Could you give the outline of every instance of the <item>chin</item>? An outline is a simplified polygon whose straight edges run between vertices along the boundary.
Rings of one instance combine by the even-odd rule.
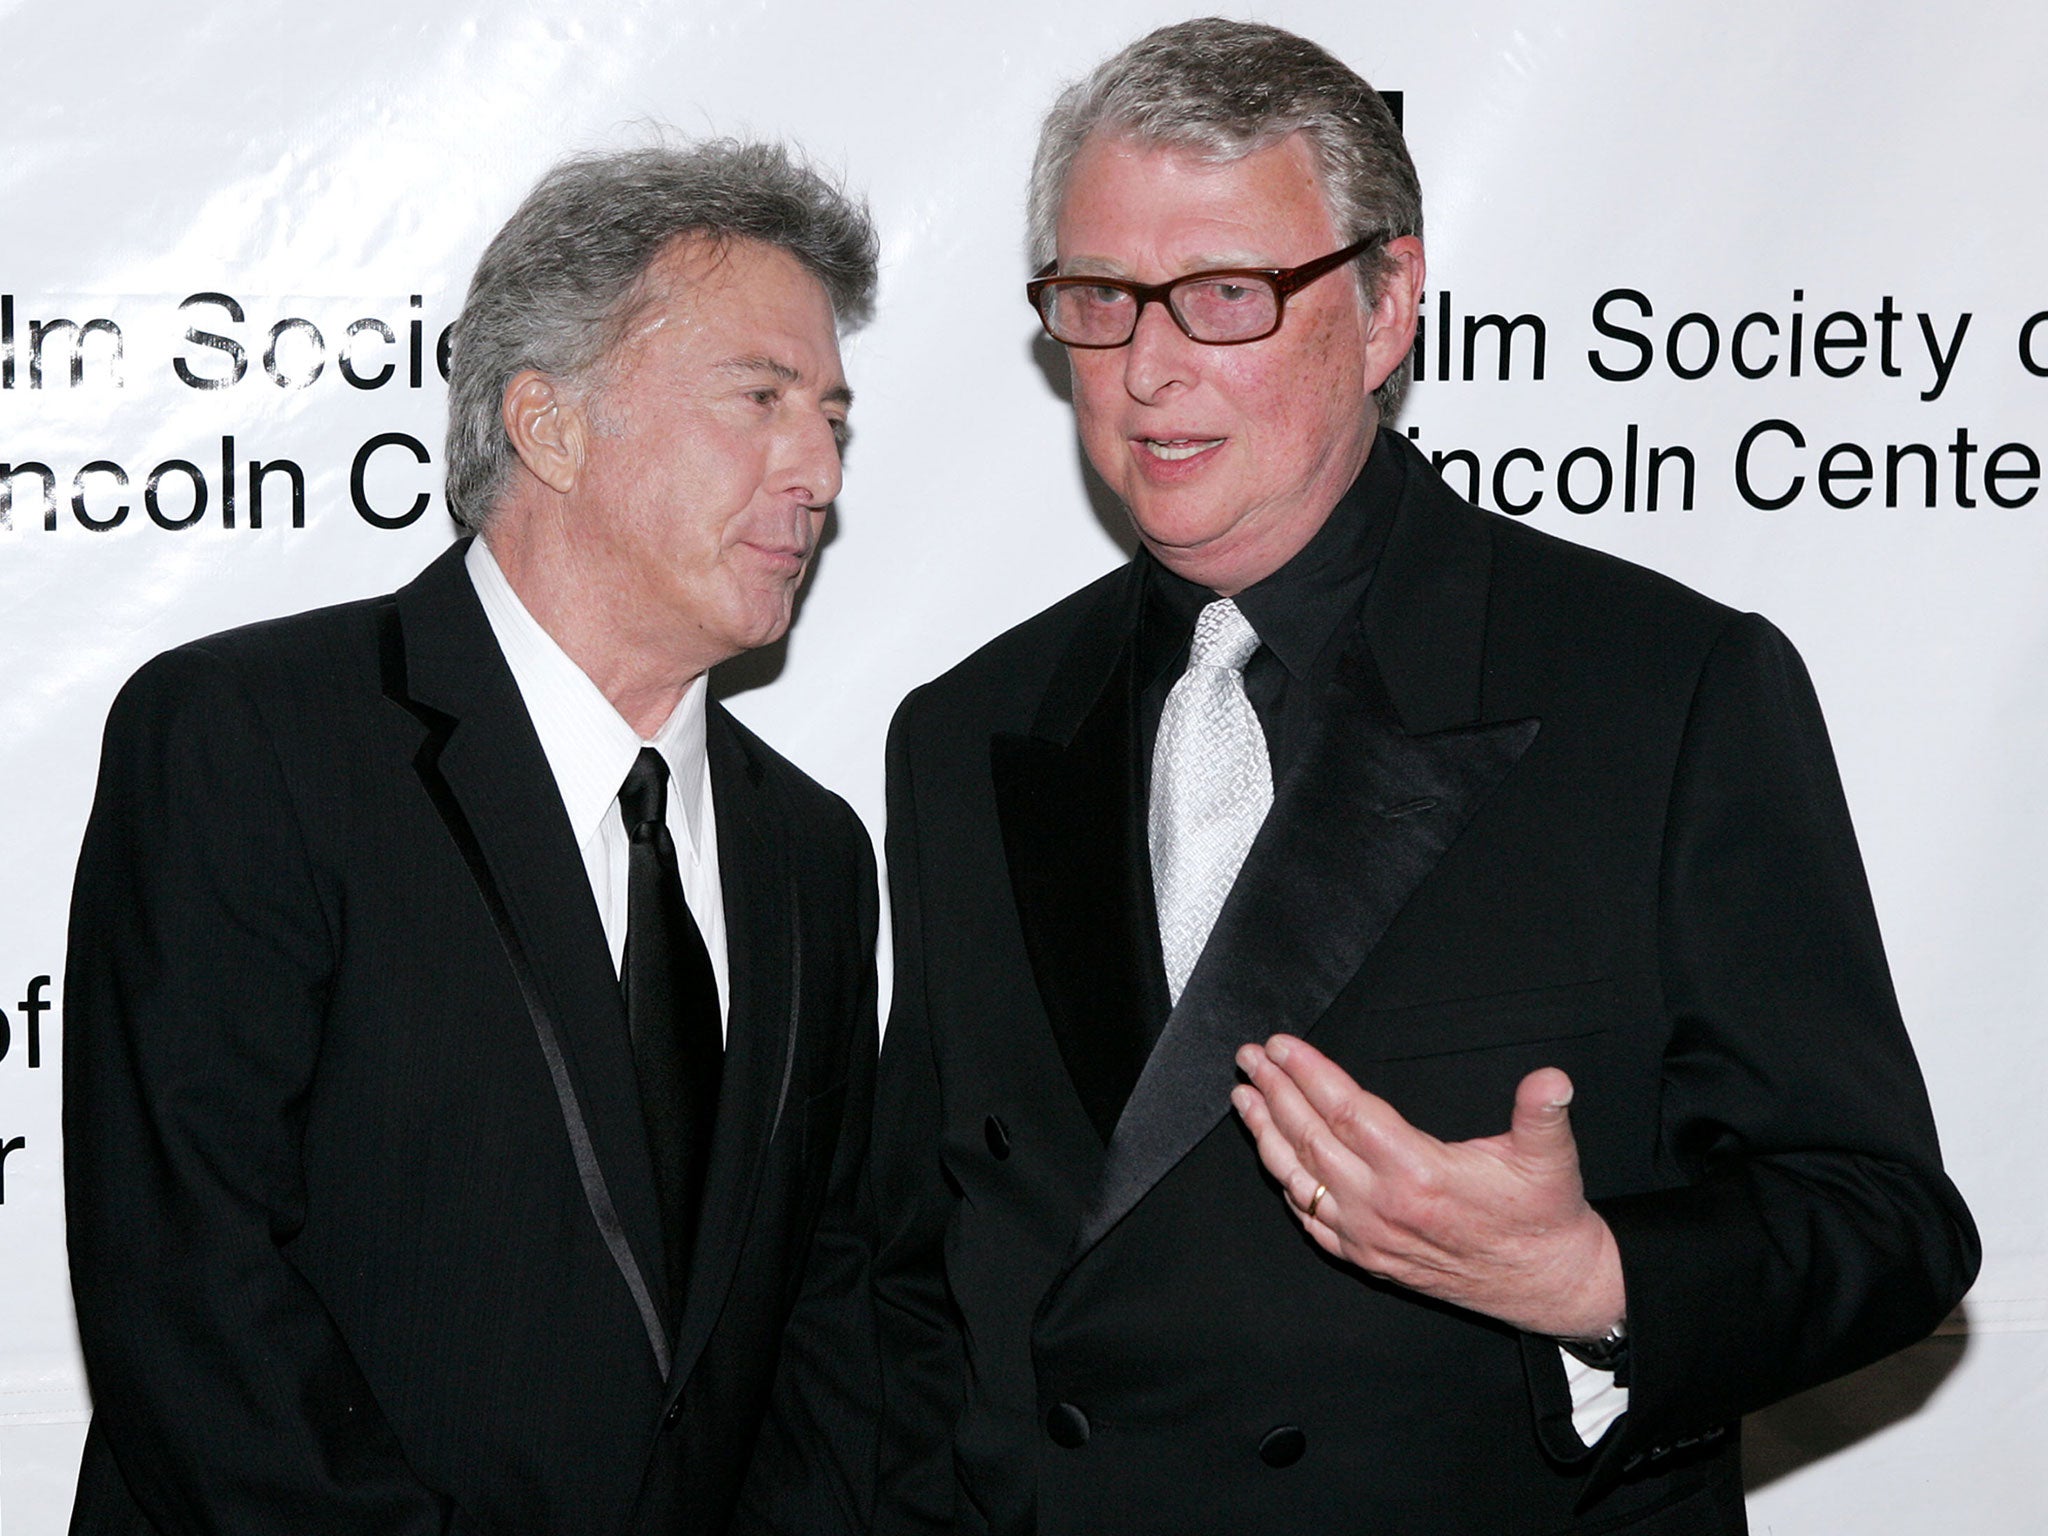
[[[1218,518],[1183,511],[1177,514],[1154,509],[1143,512],[1130,508],[1131,520],[1137,533],[1154,554],[1163,560],[1179,564],[1202,561],[1211,557],[1213,546],[1230,531],[1230,525]]]
[[[751,627],[752,633],[747,645],[747,649],[756,649],[776,643],[786,635],[791,625],[793,613],[791,607],[786,606],[778,613],[762,617]]]

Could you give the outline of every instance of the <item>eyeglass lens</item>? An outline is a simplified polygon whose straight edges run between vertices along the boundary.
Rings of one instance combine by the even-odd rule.
[[[1218,344],[1249,339],[1271,332],[1277,324],[1280,300],[1271,283],[1257,277],[1237,275],[1228,277],[1199,277],[1172,285],[1167,300],[1180,324],[1198,341]],[[1059,284],[1048,287],[1041,296],[1041,307],[1050,330],[1060,340],[1086,346],[1119,346],[1134,334],[1139,308],[1136,298],[1124,289],[1104,284]]]

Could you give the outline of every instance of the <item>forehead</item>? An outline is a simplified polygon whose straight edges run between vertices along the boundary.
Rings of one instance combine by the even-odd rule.
[[[686,234],[670,242],[646,269],[615,355],[624,363],[655,355],[717,367],[726,348],[737,346],[807,374],[827,365],[835,374],[838,366],[836,319],[823,283],[783,248],[743,238],[720,240]]]
[[[1150,258],[1183,265],[1187,260],[1230,260],[1262,265],[1286,265],[1308,260],[1332,248],[1333,227],[1310,145],[1299,132],[1236,160],[1216,161],[1193,150],[1100,132],[1086,140],[1074,160],[1058,224],[1059,257],[1064,271],[1077,261],[1113,267]]]

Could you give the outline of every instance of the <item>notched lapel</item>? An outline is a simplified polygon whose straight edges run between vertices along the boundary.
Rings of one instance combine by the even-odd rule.
[[[553,1084],[591,1212],[647,1328],[657,1360],[667,1370],[669,1341],[660,1325],[651,1277],[659,1276],[659,1218],[621,995],[575,840],[536,734],[464,569],[461,543],[395,596],[382,612],[384,691],[426,728],[413,767],[470,870],[522,991]]]
[[[1138,1082],[1110,1144],[1103,1180],[1076,1239],[1068,1267],[1103,1236],[1227,1114],[1237,1048],[1280,1030],[1306,1036],[1359,967],[1408,899],[1537,735],[1535,719],[1464,727],[1410,737],[1398,724],[1362,635],[1338,671],[1315,738],[1284,784],[1219,916],[1214,931]]]
[[[1095,631],[1068,652],[1032,734],[997,733],[991,740],[991,774],[1011,885],[1035,981],[1061,1057],[1081,1103],[1106,1146],[1142,1070],[1167,1007],[1146,858],[1142,791],[1135,748],[1135,690],[1129,646],[1104,647],[1099,635],[1129,633],[1125,625]]]
[[[671,1391],[680,1389],[717,1320],[746,1240],[771,1140],[786,1113],[794,1066],[802,989],[800,932],[788,856],[786,822],[780,815],[762,764],[754,759],[723,709],[714,705],[708,714],[706,744],[716,823],[730,984],[725,1053],[711,1157],[677,1345]]]

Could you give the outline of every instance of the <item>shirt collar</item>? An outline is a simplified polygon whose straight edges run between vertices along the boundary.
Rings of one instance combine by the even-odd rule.
[[[464,560],[489,624],[522,696],[580,846],[597,832],[643,744],[655,746],[667,763],[692,857],[699,847],[702,795],[705,773],[707,673],[696,677],[651,742],[644,743],[598,688],[525,608],[482,538],[476,538]]]

